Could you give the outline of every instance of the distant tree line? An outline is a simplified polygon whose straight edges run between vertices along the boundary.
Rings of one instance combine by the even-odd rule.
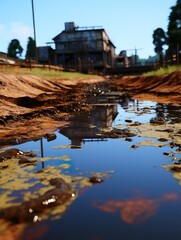
[[[9,57],[13,58],[17,58],[21,57],[23,50],[22,45],[21,47],[20,43],[18,39],[15,39],[11,40],[11,41],[8,46],[8,50],[7,53]],[[25,56],[26,59],[35,59],[36,57],[36,49],[35,42],[32,37],[29,37],[28,40],[27,44],[27,48]]]
[[[159,56],[160,61],[161,65],[163,61],[163,47],[164,45],[168,46],[165,55],[166,58],[169,59],[179,58],[181,46],[181,0],[177,0],[176,5],[171,7],[171,12],[168,18],[168,28],[166,32],[161,28],[157,28],[153,33],[153,43],[155,47],[154,50]]]

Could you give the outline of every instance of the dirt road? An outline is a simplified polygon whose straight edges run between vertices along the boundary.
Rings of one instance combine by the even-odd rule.
[[[5,146],[22,142],[32,139],[37,139],[47,134],[49,134],[68,123],[67,119],[70,119],[72,114],[83,109],[85,112],[90,110],[90,106],[86,104],[86,98],[87,94],[91,95],[98,94],[104,89],[109,89],[109,90],[129,92],[133,98],[140,100],[148,100],[165,103],[177,104],[181,104],[181,71],[177,71],[169,75],[160,77],[127,76],[105,77],[93,77],[93,79],[77,80],[63,79],[51,81],[31,75],[11,74],[0,73],[0,146]]]

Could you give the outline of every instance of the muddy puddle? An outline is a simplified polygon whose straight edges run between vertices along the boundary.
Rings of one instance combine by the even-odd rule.
[[[71,239],[88,240],[127,240],[144,239],[148,240],[167,239],[177,240],[181,238],[181,113],[180,106],[160,104],[148,101],[142,102],[132,99],[128,96],[114,92],[107,92],[97,97],[94,91],[94,97],[91,93],[87,100],[87,106],[86,111],[80,109],[73,115],[66,117],[66,124],[53,134],[48,134],[40,139],[1,149],[0,156],[0,190],[1,194],[0,203],[0,239],[60,239],[67,240]]]

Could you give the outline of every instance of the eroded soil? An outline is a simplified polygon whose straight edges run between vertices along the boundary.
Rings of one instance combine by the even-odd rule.
[[[169,75],[160,77],[127,76],[103,77],[93,76],[93,78],[88,80],[85,77],[85,80],[59,79],[51,81],[31,75],[9,74],[0,73],[0,146],[14,145],[18,143],[33,139],[35,140],[45,135],[53,132],[57,129],[68,124],[71,117],[75,112],[84,111],[85,113],[90,111],[91,106],[87,104],[87,96],[91,96],[93,97],[110,91],[118,91],[122,94],[131,96],[133,98],[140,100],[149,100],[158,102],[178,105],[181,104],[181,71],[177,71]]]

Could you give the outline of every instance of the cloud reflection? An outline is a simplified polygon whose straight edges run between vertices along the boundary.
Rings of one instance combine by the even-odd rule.
[[[120,216],[121,220],[129,224],[139,224],[144,222],[154,215],[155,215],[159,208],[161,203],[165,201],[177,200],[180,197],[176,194],[174,193],[170,193],[165,195],[159,199],[138,197],[126,200],[110,200],[103,204],[98,203],[94,203],[94,207],[95,207],[105,212],[112,213],[120,212]]]

